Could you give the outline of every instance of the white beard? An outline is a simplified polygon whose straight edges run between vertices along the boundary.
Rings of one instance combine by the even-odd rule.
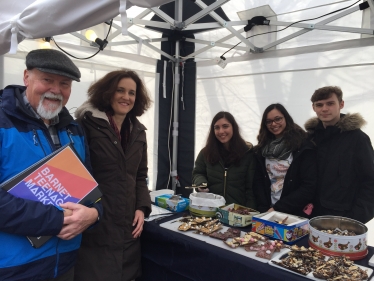
[[[57,116],[62,109],[62,99],[63,99],[61,95],[57,95],[49,92],[43,94],[40,98],[40,100],[37,109],[37,113],[44,119],[49,120]],[[43,106],[43,102],[46,97],[51,98],[57,99],[61,102],[58,105],[50,104],[47,106]]]

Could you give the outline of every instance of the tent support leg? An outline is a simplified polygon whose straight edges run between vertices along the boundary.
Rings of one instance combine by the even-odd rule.
[[[2,55],[0,55],[0,89],[3,89],[4,87],[4,75],[5,71],[4,66],[4,56]]]
[[[177,164],[178,140],[178,132],[179,110],[179,94],[180,76],[179,72],[180,52],[180,42],[178,39],[175,44],[175,63],[174,68],[175,66],[174,77],[174,100],[173,123],[173,138],[172,161],[172,167],[171,171],[172,181],[172,189],[176,192],[176,188],[179,183],[178,181]],[[179,23],[182,19],[182,13],[183,5],[182,0],[175,0],[175,21]]]

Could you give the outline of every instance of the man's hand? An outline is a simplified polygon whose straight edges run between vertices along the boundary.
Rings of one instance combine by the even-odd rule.
[[[60,232],[57,236],[58,237],[64,240],[69,240],[73,238],[81,233],[85,230],[91,225],[96,222],[98,217],[98,211],[94,208],[89,208],[83,205],[70,202],[65,203],[59,206],[69,211],[72,211],[72,215],[68,216],[64,216],[64,224]]]
[[[200,188],[199,186],[198,191],[201,192],[209,192],[209,188]]]
[[[143,211],[139,210],[136,210],[135,212],[135,216],[133,222],[133,226],[137,225],[136,226],[133,232],[132,231],[133,238],[137,238],[140,237],[141,233],[143,229],[144,219],[144,215]]]
[[[64,209],[63,211],[64,217],[69,216],[71,216],[73,213],[73,211],[68,209]]]
[[[272,208],[271,208],[266,212],[271,212],[276,211]]]

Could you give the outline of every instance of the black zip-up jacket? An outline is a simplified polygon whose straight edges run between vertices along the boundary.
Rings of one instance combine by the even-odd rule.
[[[207,183],[210,192],[224,197],[227,205],[233,203],[252,208],[257,210],[252,188],[255,169],[255,162],[253,154],[252,144],[247,143],[248,149],[237,164],[232,164],[230,167],[226,168],[222,160],[214,164],[209,163],[206,159],[202,149],[196,159],[194,168],[192,174],[192,183],[198,185],[203,183]]]
[[[255,157],[257,160],[254,185],[254,192],[259,212],[265,212],[272,207],[277,211],[300,216],[308,216],[303,212],[303,208],[309,203],[311,203],[315,195],[316,189],[317,177],[316,152],[315,145],[309,141],[305,141],[300,148],[292,153],[293,157],[293,160],[285,176],[283,189],[279,200],[271,207],[271,182],[265,166],[265,159],[258,149],[255,153]]]
[[[360,114],[342,114],[339,122],[334,126],[329,126],[324,128],[322,122],[315,118],[308,120],[305,126],[311,138],[317,144],[318,158],[318,191],[315,200],[315,211],[314,215],[335,215],[347,217],[366,223],[374,217],[374,157],[373,148],[370,139],[360,128],[366,123]]]

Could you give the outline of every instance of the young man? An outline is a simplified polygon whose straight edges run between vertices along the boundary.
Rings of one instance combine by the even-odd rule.
[[[348,217],[366,223],[374,217],[374,154],[370,139],[360,128],[366,123],[360,114],[341,114],[340,111],[344,107],[343,94],[339,87],[328,86],[316,90],[311,98],[313,109],[317,113],[317,118],[313,118],[306,122],[305,127],[310,135],[310,138],[317,144],[318,158],[318,192],[314,204],[313,216],[326,215],[332,215]]]
[[[57,50],[33,50],[26,56],[26,64],[27,68],[24,72],[24,86],[10,85],[0,92],[0,183],[7,180],[65,144],[72,142],[79,156],[90,169],[88,148],[85,142],[83,131],[73,119],[65,107],[71,92],[72,80],[79,81],[80,75],[79,70],[67,56]],[[94,204],[93,208],[88,208],[80,204],[68,203],[63,204],[64,212],[54,206],[15,197],[0,188],[0,239],[2,247],[0,254],[0,280],[39,280],[72,281],[74,277],[73,268],[81,239],[80,233],[98,220],[98,216],[102,211],[101,203]],[[44,235],[54,236],[38,249],[32,247],[26,236],[42,236]]]

